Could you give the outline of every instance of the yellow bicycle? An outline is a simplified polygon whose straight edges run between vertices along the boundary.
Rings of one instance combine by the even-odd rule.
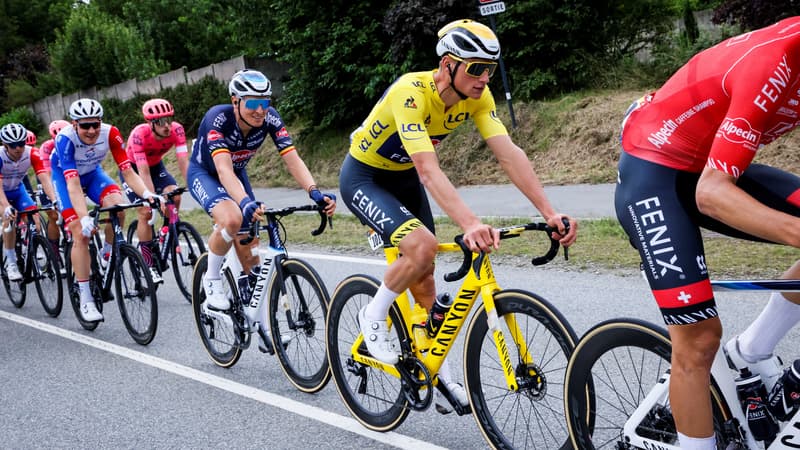
[[[357,320],[358,311],[371,300],[381,283],[375,278],[361,274],[349,276],[336,287],[328,312],[326,327],[327,352],[337,390],[350,412],[367,428],[383,432],[396,428],[405,420],[411,410],[424,410],[431,406],[434,386],[448,399],[459,416],[472,412],[485,439],[495,448],[529,448],[546,449],[571,448],[565,423],[562,393],[567,363],[577,340],[575,332],[559,311],[539,295],[522,290],[502,290],[496,281],[488,253],[471,253],[458,235],[452,243],[439,243],[438,252],[462,252],[464,260],[458,271],[444,275],[447,282],[464,279],[443,322],[435,336],[429,339],[423,328],[428,313],[404,292],[394,303],[389,313],[390,335],[397,339],[402,354],[397,365],[386,365],[368,354]],[[438,371],[465,323],[468,323],[464,353],[464,377],[470,405],[463,408],[437,379]],[[549,237],[554,230],[543,222],[500,228],[501,240],[516,237],[529,230],[545,231]],[[535,265],[545,264],[558,254],[559,242],[551,238],[548,253],[531,261]],[[398,248],[384,245],[386,260],[390,264],[400,256]],[[468,320],[479,295],[482,300]]]

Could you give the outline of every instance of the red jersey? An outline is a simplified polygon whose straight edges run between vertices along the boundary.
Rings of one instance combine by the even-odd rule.
[[[176,155],[180,157],[186,157],[188,153],[184,129],[180,123],[173,121],[170,127],[170,134],[164,138],[160,138],[155,135],[149,122],[137,125],[131,133],[127,142],[126,151],[129,159],[136,164],[145,164],[148,166],[153,166],[159,163],[167,152],[173,148],[176,148]]]
[[[699,173],[706,165],[738,177],[750,163],[758,149],[795,128],[800,122],[800,17],[791,17],[765,28],[733,37],[697,54],[653,94],[643,97],[623,123],[622,146],[629,153],[637,157],[672,168]]]
[[[36,172],[37,175],[42,172],[51,173],[51,167],[50,156],[53,151],[55,147],[55,139],[49,139],[44,141],[39,148],[39,157],[42,162],[42,170]]]

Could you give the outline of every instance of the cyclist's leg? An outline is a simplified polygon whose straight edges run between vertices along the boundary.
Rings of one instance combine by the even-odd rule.
[[[153,253],[157,250],[153,244],[153,235],[152,228],[147,222],[151,220],[153,212],[149,206],[142,206],[137,209],[137,215],[136,230],[138,241],[138,245],[142,258],[147,266],[151,268],[154,266]],[[120,178],[122,181],[122,188],[129,201],[132,203],[143,201],[124,180],[120,172]],[[134,170],[138,172],[136,168],[132,166]],[[158,273],[153,273],[154,276]]]
[[[365,340],[371,353],[386,363],[396,363],[398,353],[389,340],[386,320],[389,309],[397,296],[429,273],[437,248],[436,238],[417,216],[401,201],[402,188],[409,184],[408,179],[417,177],[414,170],[399,172],[383,171],[367,166],[348,156],[344,161],[340,176],[340,189],[346,205],[361,221],[380,234],[383,241],[399,247],[403,256],[390,265],[375,296],[360,312],[362,331],[367,331]],[[380,182],[375,182],[377,177],[381,178]]]
[[[167,169],[162,160],[158,163],[150,167],[150,174],[154,184],[155,192],[159,194],[165,194],[177,189],[177,182]],[[179,210],[181,201],[181,195],[176,195],[173,199],[176,209]]]
[[[237,255],[241,263],[243,272],[250,275],[252,268],[259,266],[260,260],[258,252],[254,255],[252,250],[258,248],[259,242],[258,235],[256,235],[252,242],[246,245],[241,245],[238,238],[233,240]],[[243,169],[236,172],[247,195],[252,199],[256,198],[249,180],[247,173]],[[241,223],[241,231],[249,230],[249,224],[245,224]]]
[[[615,201],[617,216],[621,224],[641,255],[644,273],[670,332],[673,345],[672,362],[672,376],[681,383],[670,383],[671,404],[678,431],[691,437],[714,439],[709,389],[710,369],[721,336],[721,324],[718,317],[705,263],[703,243],[696,217],[691,214],[691,205],[695,205],[694,196],[695,186],[698,175],[679,171],[645,161],[622,152],[619,165],[619,181],[616,188]]]
[[[736,348],[744,361],[750,365],[751,370],[759,372],[769,390],[782,372],[782,368],[773,353],[777,344],[800,320],[800,293],[776,293],[772,294],[768,303],[759,315],[742,334],[733,342],[725,345],[731,354],[733,343],[739,342]],[[758,201],[772,208],[800,218],[800,177],[773,167],[759,164],[752,164],[744,172],[736,184]],[[800,262],[796,262],[784,272],[781,278],[788,279],[800,279]],[[757,239],[744,235],[749,239]]]
[[[97,169],[82,176],[81,179],[82,185],[86,187],[86,194],[93,202],[104,207],[110,206],[123,203],[123,197],[119,186],[99,167]],[[104,231],[105,239],[104,245],[102,251],[103,256],[110,252],[114,237],[114,232],[112,224],[108,223]],[[120,226],[124,228],[124,212],[120,211],[117,216],[120,222]]]
[[[241,210],[237,204],[227,193],[217,178],[209,174],[198,166],[190,165],[187,175],[191,183],[191,193],[194,198],[213,219],[215,225],[208,241],[208,265],[203,284],[206,296],[206,302],[215,309],[226,309],[230,308],[229,301],[225,295],[220,271],[224,257],[230,248],[235,237],[241,226],[242,218]]]
[[[3,230],[3,241],[4,257],[8,264],[12,263],[16,264],[15,246],[16,240],[16,230],[15,223],[17,220],[17,213],[12,216],[6,216],[3,212],[3,218],[2,222]],[[25,191],[24,187],[21,185],[15,189],[4,192],[6,199],[11,207],[19,211],[18,199],[21,197],[21,192]]]

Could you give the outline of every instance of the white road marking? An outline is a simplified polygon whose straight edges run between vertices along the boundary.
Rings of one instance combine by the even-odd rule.
[[[427,442],[394,432],[381,433],[368,430],[353,418],[346,417],[284,397],[214,375],[164,359],[133,350],[28,318],[0,310],[0,318],[33,328],[82,344],[123,357],[186,378],[257,401],[356,434],[366,437],[385,444],[408,450],[425,449],[439,449],[443,448]]]

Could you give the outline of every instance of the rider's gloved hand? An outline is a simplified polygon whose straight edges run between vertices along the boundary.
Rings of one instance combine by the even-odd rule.
[[[260,207],[262,203],[252,200],[246,196],[240,201],[239,205],[242,212],[243,218],[243,225],[248,226],[253,221],[253,217],[255,213]]]
[[[16,212],[16,211],[14,207],[9,205],[5,209],[3,215],[5,219],[12,217]]]
[[[325,201],[325,197],[329,197],[331,200],[336,201],[336,196],[331,193],[323,193],[318,189],[314,188],[309,191],[309,197],[319,206],[324,208],[327,206],[327,202]]]
[[[91,237],[96,228],[95,226],[94,219],[88,215],[81,218],[80,221],[82,229],[81,230],[81,234],[86,237]]]
[[[150,205],[150,206],[154,208],[158,208],[166,203],[166,201],[164,197],[160,195],[156,194],[152,192],[147,188],[142,195],[143,199],[147,201]]]

